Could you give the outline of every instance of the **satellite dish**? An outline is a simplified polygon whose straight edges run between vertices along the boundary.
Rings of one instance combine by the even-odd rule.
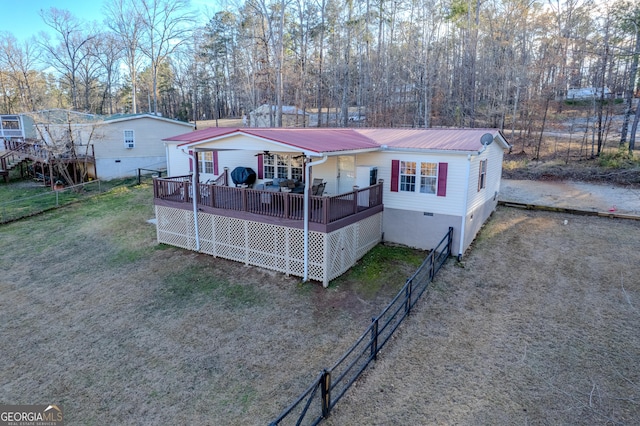
[[[485,133],[481,138],[481,142],[484,146],[488,146],[489,145],[493,142],[494,138],[492,134],[490,133]]]

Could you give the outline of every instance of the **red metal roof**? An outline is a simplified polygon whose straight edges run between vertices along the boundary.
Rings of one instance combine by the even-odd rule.
[[[482,149],[481,137],[487,133],[491,133],[494,137],[501,133],[496,129],[452,129],[448,128],[408,129],[388,129],[369,128],[365,129],[358,129],[357,131],[367,136],[378,144],[392,148],[423,150],[473,151],[477,151]]]
[[[358,150],[370,150],[379,148],[379,146],[367,137],[356,132],[352,129],[322,128],[209,128],[163,139],[167,141],[174,141],[190,144],[208,141],[232,134],[245,134],[284,144],[305,150],[319,153]]]
[[[287,144],[299,148],[320,153],[323,152],[328,152],[375,149],[380,147],[367,137],[356,132],[352,129],[320,128],[311,129],[307,128],[302,129],[296,128],[252,128],[249,130],[244,130],[244,132],[266,139]]]
[[[287,145],[304,150],[320,153],[347,151],[370,150],[385,146],[390,149],[466,151],[477,151],[482,148],[481,137],[486,133],[491,133],[494,137],[500,135],[499,139],[506,149],[508,145],[497,129],[427,129],[329,128],[230,128],[219,127],[205,129],[187,133],[164,139],[168,141],[183,142],[179,145],[195,144],[210,141],[233,134],[244,134]]]
[[[198,130],[186,133],[163,139],[163,140],[168,141],[176,141],[189,143],[193,143],[207,140],[211,139],[227,134],[233,133],[241,129],[226,127],[212,127],[207,129]]]

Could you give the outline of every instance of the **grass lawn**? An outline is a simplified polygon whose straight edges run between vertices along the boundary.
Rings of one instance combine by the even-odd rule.
[[[62,404],[68,424],[195,424],[264,425],[274,418],[304,390],[323,368],[331,366],[405,282],[425,253],[379,246],[348,273],[325,289],[318,283],[302,283],[296,278],[156,243],[154,227],[146,222],[153,216],[151,187],[117,187],[109,193],[0,227],[0,341],[0,404]],[[637,327],[640,316],[640,222],[499,208],[477,239],[461,265],[451,259],[439,273],[430,292],[417,305],[377,361],[336,406],[326,424],[640,424],[640,334]]]
[[[137,180],[134,178],[106,181],[93,181],[72,188],[70,187],[55,191],[39,182],[29,179],[16,179],[9,183],[0,182],[0,223],[5,223],[75,202],[101,193],[121,185],[131,185]]]
[[[331,366],[364,330],[402,285],[426,253],[417,251],[384,247],[377,248],[359,270],[366,271],[367,282],[346,275],[324,290],[320,283],[300,283],[299,279],[155,243],[155,227],[145,222],[154,216],[151,186],[119,187],[94,198],[0,227],[0,325],[0,339],[6,343],[0,353],[0,403],[27,404],[62,403],[68,424],[129,424],[265,424],[274,418],[304,390],[323,368]],[[373,271],[367,265],[382,259],[394,259],[386,269]]]

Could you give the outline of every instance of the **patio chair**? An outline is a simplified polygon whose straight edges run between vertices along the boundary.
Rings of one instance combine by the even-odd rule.
[[[325,186],[325,183],[321,183],[315,186],[312,186],[312,195],[319,196],[320,196],[323,194]]]

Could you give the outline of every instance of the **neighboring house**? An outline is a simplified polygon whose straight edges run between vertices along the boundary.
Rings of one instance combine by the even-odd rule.
[[[35,138],[35,131],[32,120],[28,117],[14,114],[8,114],[4,115],[0,115],[0,175],[7,183],[9,180],[9,173],[15,168],[21,167],[21,172],[24,172],[24,167],[25,159],[20,155],[11,150],[12,145],[19,144],[27,138]]]
[[[33,120],[28,116],[12,114],[0,115],[0,138],[7,139],[17,138],[19,139],[36,138],[36,134],[33,125]]]
[[[162,139],[168,136],[194,129],[193,124],[148,114],[129,114],[127,115],[116,115],[105,118],[97,129],[95,137],[93,141],[98,175],[103,179],[111,179],[131,176],[135,176],[139,168],[153,170],[165,169],[167,156]]]
[[[6,117],[18,117],[20,120],[4,120],[9,128],[20,124],[25,137],[20,138],[20,143],[13,142],[10,147],[5,143],[6,150],[11,149],[12,155],[21,155],[23,158],[37,163],[36,168],[46,175],[55,173],[47,165],[56,162],[73,160],[82,167],[88,158],[91,165],[87,171],[87,176],[93,178],[110,179],[134,176],[138,173],[138,169],[157,170],[165,169],[167,157],[162,139],[170,135],[192,130],[195,125],[150,114],[116,115],[106,117],[66,110],[57,109]]]
[[[612,94],[609,88],[605,87],[604,89],[600,88],[590,87],[586,87],[584,88],[574,88],[568,89],[567,95],[567,99],[575,99],[579,100],[599,98],[604,94],[604,98],[610,98]]]
[[[168,178],[154,181],[158,241],[320,281],[325,285],[348,269],[380,240],[430,250],[453,228],[453,250],[462,256],[483,224],[496,207],[500,185],[503,154],[510,147],[501,131],[493,129],[254,129],[210,128],[164,139],[167,146]],[[231,183],[227,175],[237,167],[253,170],[255,177],[247,185]],[[194,203],[192,181],[197,182]]]
[[[249,127],[253,127],[268,128],[276,125],[275,121],[277,112],[277,105],[272,105],[264,104],[249,113]],[[308,126],[308,115],[302,110],[294,106],[283,106],[282,119],[282,126],[287,128],[294,127],[304,127]]]

